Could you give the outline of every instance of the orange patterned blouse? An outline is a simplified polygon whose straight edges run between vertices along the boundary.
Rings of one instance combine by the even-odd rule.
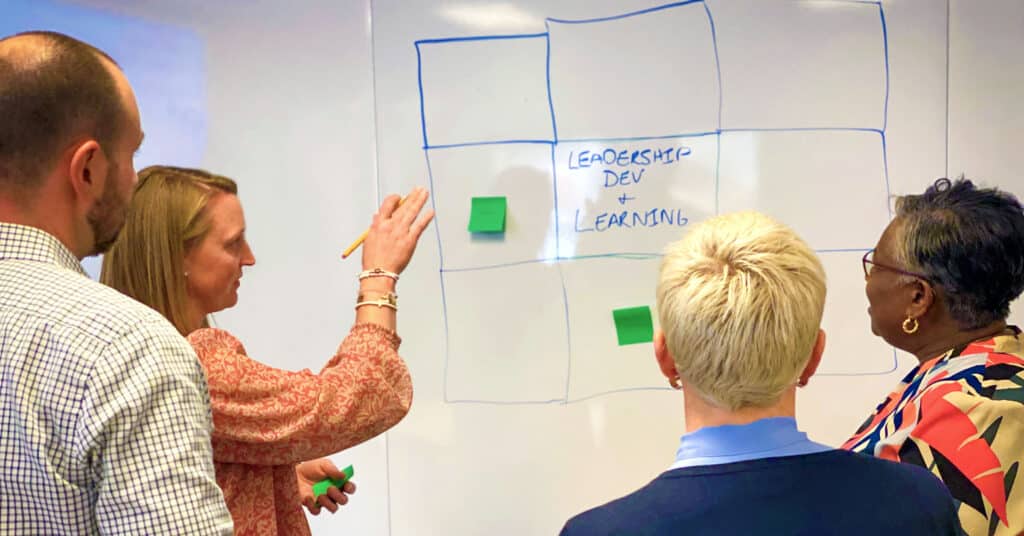
[[[401,340],[394,332],[374,324],[356,324],[319,375],[306,370],[294,372],[271,368],[248,357],[240,341],[226,331],[209,328],[199,329],[188,336],[208,376],[214,426],[212,441],[217,479],[234,521],[236,534],[241,535],[307,535],[311,533],[300,502],[295,467],[297,463],[335,453],[372,438],[399,422],[408,413],[413,395],[409,371],[397,352]]]

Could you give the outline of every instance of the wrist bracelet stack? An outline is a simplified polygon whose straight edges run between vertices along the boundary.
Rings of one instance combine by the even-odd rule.
[[[397,300],[398,296],[393,292],[387,292],[376,294],[375,298],[371,297],[364,293],[359,292],[355,306],[356,309],[363,306],[372,305],[379,307],[387,307],[397,311]],[[398,274],[393,272],[387,271],[381,268],[375,268],[371,270],[365,270],[359,274],[359,281],[369,278],[380,277],[387,277],[397,282],[399,278]]]

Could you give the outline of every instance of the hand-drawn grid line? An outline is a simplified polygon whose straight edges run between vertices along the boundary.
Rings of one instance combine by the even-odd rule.
[[[561,263],[593,258],[651,258],[658,253],[616,253],[563,257],[560,252],[558,225],[558,182],[555,161],[555,147],[560,143],[640,141],[706,136],[718,137],[715,171],[715,210],[718,214],[721,134],[734,132],[841,131],[875,132],[880,135],[888,215],[892,217],[891,207],[888,201],[891,197],[886,137],[890,88],[890,73],[887,24],[882,3],[876,0],[830,0],[839,3],[852,3],[878,6],[883,41],[885,85],[882,128],[849,127],[755,128],[721,128],[722,98],[722,83],[718,46],[713,14],[704,0],[686,0],[613,16],[581,20],[546,19],[544,33],[492,35],[415,40],[422,140],[431,192],[435,191],[429,152],[439,150],[486,145],[529,144],[551,145],[556,235],[556,257],[465,268],[445,269],[440,229],[442,218],[437,214],[434,222],[438,240],[440,281],[446,345],[443,386],[445,402],[500,405],[535,404],[564,404],[575,403],[614,393],[640,391],[655,391],[672,390],[667,387],[631,387],[590,394],[576,399],[569,399],[572,364],[568,297]],[[674,135],[646,137],[622,137],[575,139],[559,139],[556,115],[552,99],[550,60],[551,56],[550,23],[573,24],[601,23],[700,3],[707,15],[711,31],[718,84],[718,128],[712,132],[684,132]],[[558,267],[566,322],[567,366],[565,396],[555,399],[510,401],[455,399],[448,399],[448,369],[450,357],[450,330],[444,280],[445,273],[496,269],[531,263],[557,263]],[[552,128],[552,139],[513,139],[431,145],[429,142],[424,100],[421,46],[457,42],[489,41],[508,39],[544,39],[546,46],[546,81]],[[898,360],[894,349],[890,367],[880,371],[820,373],[821,376],[862,376],[887,375],[897,370]],[[864,247],[816,250],[822,253],[868,251]],[[431,195],[431,202],[436,213],[436,200]]]

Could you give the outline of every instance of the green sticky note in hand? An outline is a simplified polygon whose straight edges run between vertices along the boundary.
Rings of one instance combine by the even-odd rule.
[[[350,465],[343,469],[344,478],[335,479],[329,478],[320,481],[313,485],[313,489],[314,499],[322,495],[326,494],[328,489],[333,486],[340,490],[354,475],[354,469],[352,465]]]
[[[653,325],[651,312],[649,306],[640,306],[613,310],[613,316],[618,338],[618,345],[624,345],[649,342],[653,341]]]
[[[505,231],[507,201],[505,197],[473,197],[471,203],[471,212],[468,227],[469,232],[482,233],[500,233]]]

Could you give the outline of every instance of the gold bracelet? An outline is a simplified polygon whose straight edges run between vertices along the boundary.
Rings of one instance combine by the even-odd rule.
[[[371,291],[366,292],[360,291],[357,296],[357,302],[369,301],[373,296],[380,300],[384,300],[396,306],[397,304],[398,295],[393,292],[387,291],[389,292]]]
[[[360,292],[358,295],[355,307],[357,309],[362,306],[367,305],[375,305],[379,307],[388,307],[396,311],[397,311],[397,303],[398,295],[392,292],[386,292],[377,296],[377,299],[372,300],[364,293]]]
[[[397,311],[397,306],[385,300],[377,300],[375,301],[371,301],[357,302],[355,306],[356,310],[357,309],[362,306],[372,305],[376,305],[378,307],[387,307]]]

